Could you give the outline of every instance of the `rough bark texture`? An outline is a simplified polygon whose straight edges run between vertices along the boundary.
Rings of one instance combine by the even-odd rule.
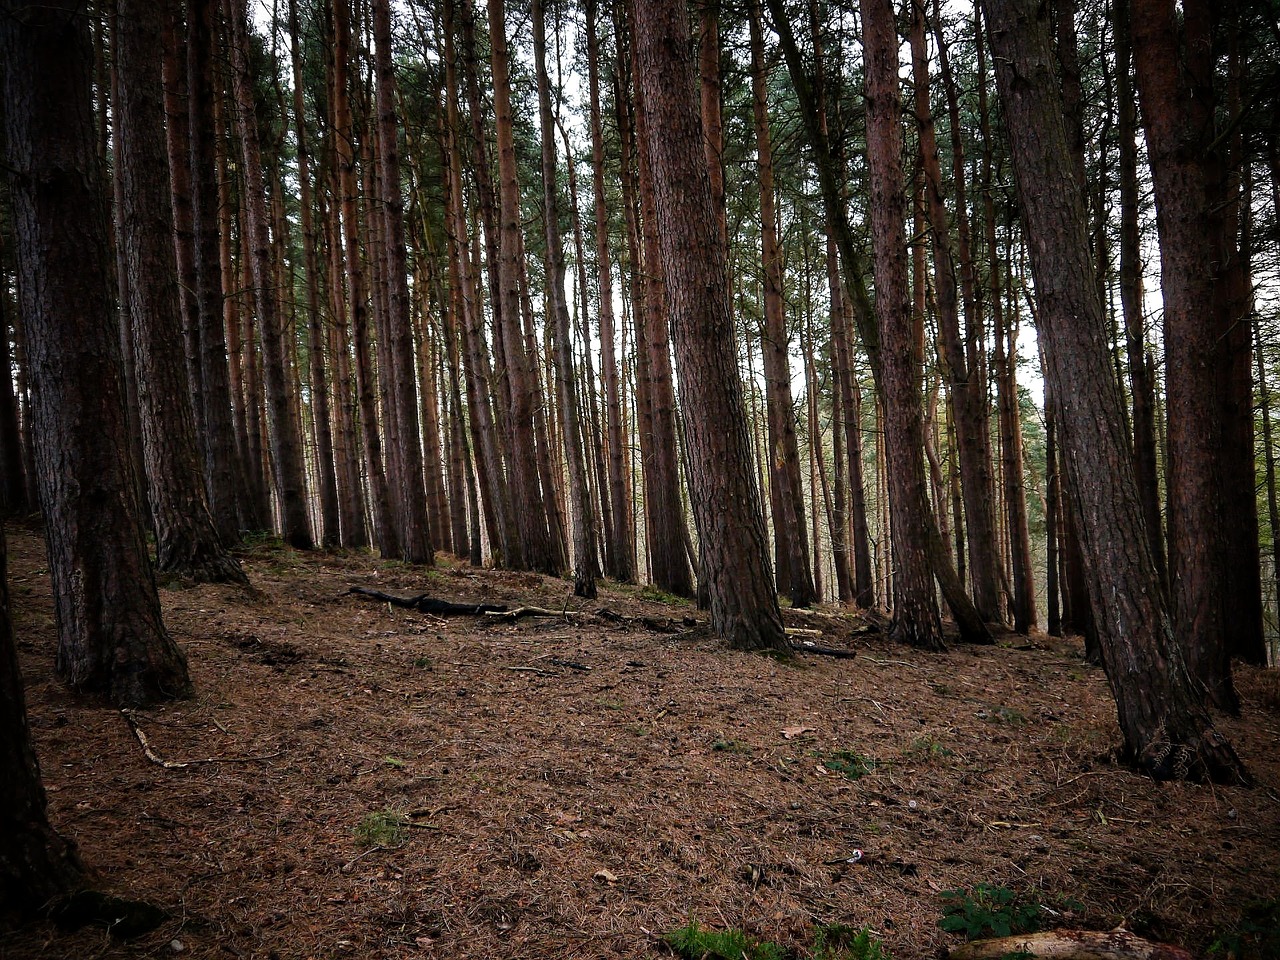
[[[861,0],[866,78],[868,160],[875,271],[876,314],[881,350],[881,389],[884,397],[886,441],[894,560],[892,633],[901,640],[929,649],[940,649],[944,646],[930,560],[929,527],[930,508],[927,496],[920,378],[923,361],[921,340],[914,326],[909,301],[904,223],[905,205],[900,157],[902,145],[898,42],[890,0]],[[945,551],[935,527],[934,534]]]
[[[4,64],[4,122],[17,247],[18,276],[31,376],[33,432],[41,499],[49,519],[47,543],[58,633],[57,668],[75,691],[106,693],[116,704],[141,705],[190,693],[185,657],[164,630],[127,451],[120,348],[113,315],[106,218],[106,188],[95,150],[90,83],[92,52],[86,20],[76,3],[12,4],[0,22],[0,63]]]
[[[113,171],[120,180],[119,237],[127,281],[129,325],[134,344],[141,426],[159,571],[199,581],[248,583],[244,573],[223,545],[208,508],[187,368],[181,349],[180,292],[173,251],[173,209],[170,198],[161,71],[155,52],[162,38],[155,0],[119,0],[117,11],[115,66],[120,76],[114,105],[116,161]]]
[[[1124,427],[1122,400],[1112,372],[1106,322],[1094,279],[1083,194],[1073,175],[1060,92],[1054,74],[1046,11],[1033,0],[983,0],[1011,147],[1023,220],[1027,228],[1046,364],[1046,386],[1059,413],[1066,464],[1066,481],[1076,507],[1092,607],[1108,677],[1116,700],[1127,751],[1140,767],[1155,777],[1242,781],[1248,778],[1229,743],[1215,730],[1200,701],[1171,630],[1148,545]]]
[[[713,630],[737,648],[787,651],[767,554],[768,546],[759,492],[754,482],[742,391],[733,344],[725,256],[719,245],[707,241],[717,231],[709,178],[699,140],[700,118],[690,95],[695,77],[688,53],[689,31],[685,0],[646,0],[636,6],[636,36],[641,79],[651,126],[647,147],[652,167],[661,251],[667,270],[667,288],[684,405],[694,510],[703,544]]]
[[[1167,478],[1170,583],[1175,630],[1191,673],[1217,708],[1238,712],[1239,705],[1231,679],[1225,610],[1227,557],[1224,503],[1224,428],[1219,407],[1219,373],[1227,345],[1212,318],[1215,293],[1216,253],[1203,154],[1212,135],[1212,85],[1196,87],[1196,72],[1210,56],[1207,32],[1182,49],[1174,0],[1132,0],[1132,33],[1135,67],[1154,189],[1160,245],[1166,375],[1168,465]]]
[[[5,771],[4,785],[0,789],[0,902],[16,907],[21,916],[41,912],[53,902],[86,886],[86,877],[74,844],[57,833],[48,821],[44,788],[28,729],[23,686],[9,612],[4,536],[0,529],[0,769]]]
[[[248,54],[246,0],[224,0],[230,31],[233,86],[237,103],[237,126],[240,136],[244,200],[247,221],[243,224],[258,317],[261,342],[272,477],[279,508],[282,538],[292,546],[309,550],[313,543],[307,512],[303,455],[299,426],[292,412],[287,378],[286,333],[275,292],[260,143],[254,106],[253,79]]]

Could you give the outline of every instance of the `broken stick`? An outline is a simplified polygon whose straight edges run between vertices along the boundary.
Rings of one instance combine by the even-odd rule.
[[[971,942],[949,951],[950,960],[995,960],[1010,955],[1026,955],[1047,960],[1193,960],[1192,955],[1183,948],[1144,940],[1123,929],[1107,932],[1059,930]]]

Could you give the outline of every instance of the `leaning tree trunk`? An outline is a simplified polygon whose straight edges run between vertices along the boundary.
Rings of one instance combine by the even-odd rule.
[[[774,590],[760,495],[753,478],[750,441],[744,417],[742,387],[735,354],[725,254],[719,244],[706,242],[717,229],[705,159],[700,144],[700,119],[690,96],[694,80],[689,51],[688,12],[684,0],[646,0],[636,4],[636,37],[640,77],[651,127],[646,142],[652,169],[661,253],[667,269],[667,289],[684,405],[694,511],[702,541],[711,605],[711,628],[737,648],[788,651]]]
[[[92,50],[83,11],[76,3],[12,4],[0,21],[0,63],[4,64],[4,129],[17,243],[18,277],[31,377],[33,432],[41,500],[48,518],[47,544],[58,634],[57,668],[75,691],[106,693],[116,704],[139,705],[190,694],[186,658],[164,630],[128,454],[119,339],[116,329],[107,238],[106,189],[96,152],[91,106]]]
[[[1108,347],[1109,332],[1094,280],[1083,191],[1073,175],[1060,92],[1054,73],[1046,10],[1034,0],[984,0],[983,4],[1010,141],[1022,215],[1028,234],[1046,365],[1046,384],[1057,410],[1066,456],[1066,481],[1075,505],[1091,600],[1107,674],[1115,696],[1127,751],[1141,768],[1159,779],[1185,778],[1237,782],[1248,776],[1230,744],[1216,731],[1202,705],[1172,631],[1149,548],[1125,430],[1121,395],[1114,377]]]
[[[24,693],[9,612],[4,535],[0,529],[0,769],[7,771],[0,792],[0,901],[16,906],[22,914],[36,914],[60,899],[85,887],[87,879],[74,844],[57,833],[48,821],[44,788],[28,729]]]
[[[198,581],[248,583],[243,571],[223,545],[209,511],[181,337],[180,292],[175,262],[161,73],[155,53],[161,41],[161,25],[149,0],[118,0],[115,65],[119,75],[118,96],[114,104],[116,161],[114,171],[121,180],[118,241],[126,255],[121,259],[128,273],[128,315],[135,351],[141,427],[159,571]]]

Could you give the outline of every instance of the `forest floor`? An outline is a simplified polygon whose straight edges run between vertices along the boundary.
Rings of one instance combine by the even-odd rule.
[[[1280,674],[1239,667],[1243,719],[1219,722],[1258,782],[1252,789],[1155,783],[1114,761],[1119,733],[1103,673],[1082,661],[1080,645],[1038,636],[931,655],[891,644],[851,616],[786,611],[788,624],[822,631],[817,643],[856,650],[856,660],[799,654],[792,663],[729,651],[707,635],[700,612],[627,585],[604,584],[597,602],[575,601],[568,582],[526,573],[478,571],[444,558],[433,571],[354,555],[307,555],[265,543],[242,552],[254,590],[216,586],[161,589],[168,626],[189,654],[196,698],[131,715],[70,696],[54,675],[54,623],[42,541],[26,527],[9,529],[12,599],[32,726],[55,826],[74,839],[105,890],[163,905],[173,918],[156,931],[125,942],[96,927],[69,934],[45,925],[0,931],[0,958],[490,958],[663,956],[662,934],[690,922],[741,929],[805,955],[819,924],[869,925],[899,960],[937,956],[962,938],[939,928],[944,892],[988,883],[1038,907],[1046,925],[1108,929],[1117,926],[1200,953],[1229,939],[1246,907],[1280,892]],[[456,601],[538,605],[568,612],[552,619],[436,618],[346,593],[352,585]],[[594,614],[602,607],[630,619],[616,624]]]

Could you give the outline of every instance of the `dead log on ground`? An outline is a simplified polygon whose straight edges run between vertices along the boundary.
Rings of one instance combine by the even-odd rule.
[[[348,592],[372,598],[396,606],[415,610],[419,612],[439,616],[475,616],[493,613],[504,613],[508,610],[504,605],[490,604],[464,604],[436,599],[426,594],[421,594],[409,597],[402,597],[354,585]]]
[[[995,960],[1013,954],[1024,954],[1045,960],[1193,960],[1192,954],[1180,947],[1150,942],[1121,929],[1107,932],[1059,930],[971,942],[949,951],[950,960]]]

